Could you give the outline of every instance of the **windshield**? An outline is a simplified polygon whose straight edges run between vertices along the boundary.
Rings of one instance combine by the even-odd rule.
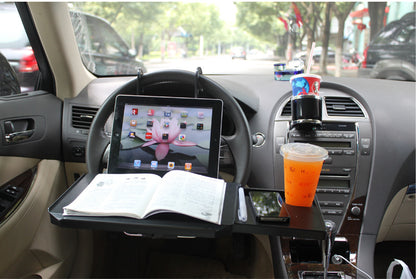
[[[165,69],[182,69],[194,71],[200,66],[204,74],[274,74],[276,79],[276,72],[289,71],[299,72],[306,71],[323,75],[354,77],[365,77],[388,78],[389,67],[379,69],[380,62],[390,58],[400,63],[407,63],[406,70],[411,70],[403,75],[405,80],[413,80],[415,64],[415,42],[414,38],[415,14],[415,3],[411,2],[252,2],[211,1],[209,2],[75,2],[69,4],[75,33],[83,60],[88,69],[98,75],[135,75],[140,67],[145,73]]]

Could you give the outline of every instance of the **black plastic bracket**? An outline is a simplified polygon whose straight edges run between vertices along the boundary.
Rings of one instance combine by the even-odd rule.
[[[204,74],[202,72],[202,68],[198,66],[195,75],[195,80],[194,87],[195,85],[194,96],[196,98],[198,98],[199,95],[203,90],[204,89],[200,87],[200,81],[199,83],[200,75]]]
[[[137,78],[137,86],[136,95],[141,95],[142,91],[141,84],[142,78],[144,74],[143,70],[141,67],[138,69]]]

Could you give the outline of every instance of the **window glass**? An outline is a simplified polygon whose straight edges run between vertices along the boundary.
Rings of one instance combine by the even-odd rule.
[[[13,75],[16,76],[19,83],[19,92],[13,92],[5,93],[2,95],[13,94],[34,90],[36,84],[39,77],[39,72],[38,65],[29,41],[17,10],[14,4],[10,3],[0,3],[0,52],[14,71]],[[3,77],[6,75],[3,71]],[[3,64],[3,69],[5,69]]]
[[[388,44],[392,42],[392,40],[393,36],[400,26],[398,25],[392,25],[388,27],[387,27],[381,32],[379,34],[373,42],[375,45],[382,44]]]
[[[283,63],[291,70],[306,70],[311,57],[311,72],[322,75],[354,77],[370,77],[370,66],[387,57],[397,60],[404,60],[415,55],[414,53],[396,53],[390,45],[405,44],[414,39],[411,27],[403,30],[402,18],[407,21],[415,18],[414,4],[403,2],[381,2],[371,5],[367,2],[339,2],[223,1],[215,1],[181,1],[177,2],[157,1],[111,2],[76,2],[68,4],[72,14],[74,29],[84,63],[90,71],[97,75],[136,75],[139,68],[151,72],[167,69],[179,69],[194,71],[200,66],[204,74],[274,74],[274,64]],[[315,44],[312,57],[308,55]],[[326,9],[337,12],[325,13]],[[346,21],[339,22],[341,18]]]
[[[416,41],[416,31],[414,27],[409,37],[409,43],[414,45]]]
[[[396,38],[397,41],[401,43],[409,42],[413,41],[414,43],[415,30],[415,26],[413,25],[409,25],[402,29],[398,34]]]

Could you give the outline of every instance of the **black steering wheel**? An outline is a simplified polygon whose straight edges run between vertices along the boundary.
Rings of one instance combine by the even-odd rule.
[[[217,83],[203,75],[196,77],[195,73],[179,70],[172,70],[170,71],[162,71],[145,74],[139,79],[133,79],[117,89],[106,99],[98,111],[91,125],[88,138],[86,150],[86,160],[89,173],[96,174],[102,171],[102,158],[110,140],[104,133],[104,125],[114,109],[115,100],[117,95],[122,94],[137,94],[137,89],[140,85],[140,94],[164,96],[189,97],[194,97],[196,81],[198,87],[202,89],[201,96],[213,98],[222,99],[224,106],[224,112],[232,121],[235,128],[232,135],[222,136],[229,146],[234,159],[235,171],[234,182],[246,184],[249,176],[252,142],[250,131],[247,120],[240,106],[234,98],[221,86]]]

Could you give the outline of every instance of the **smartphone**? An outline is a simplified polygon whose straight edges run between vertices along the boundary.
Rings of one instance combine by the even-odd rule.
[[[276,191],[249,190],[249,195],[256,217],[257,221],[262,222],[277,222],[282,223],[287,222],[291,219],[287,211],[282,198],[278,192]]]

